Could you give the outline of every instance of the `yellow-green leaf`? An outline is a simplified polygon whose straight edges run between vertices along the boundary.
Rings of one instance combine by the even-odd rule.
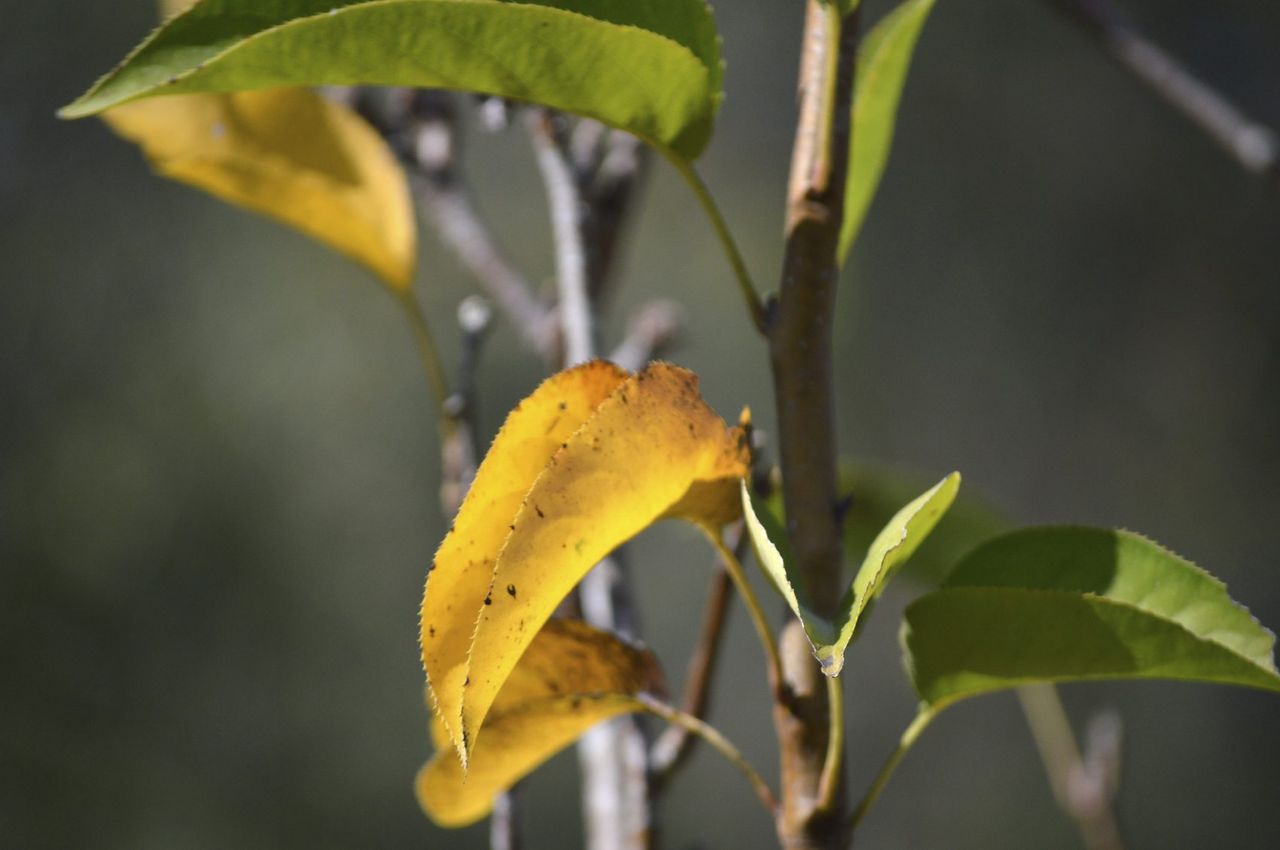
[[[550,621],[538,633],[497,694],[485,724],[485,733],[473,749],[465,772],[438,717],[433,723],[436,754],[417,775],[416,792],[421,807],[438,824],[445,827],[463,827],[488,815],[496,797],[595,724],[613,716],[643,709],[633,698],[636,694],[663,691],[660,669],[652,655],[577,621]]]
[[[483,462],[454,527],[442,545],[426,587],[421,621],[424,662],[438,713],[464,762],[493,700],[525,648],[567,593],[601,558],[655,522],[671,516],[713,526],[737,514],[737,481],[748,471],[748,451],[743,430],[729,427],[699,397],[695,375],[672,365],[655,364],[615,385],[610,393],[603,385],[583,387],[590,375],[619,376],[618,370],[596,363],[555,375],[514,411]],[[514,441],[506,438],[509,429],[540,433],[571,423],[575,426],[549,450],[545,438],[528,454]],[[525,422],[545,422],[540,431]]]
[[[849,590],[841,601],[834,621],[816,614],[805,598],[797,577],[790,572],[791,558],[785,553],[786,537],[780,524],[773,522],[767,505],[752,500],[746,487],[742,486],[742,503],[748,531],[756,551],[757,561],[799,619],[824,674],[834,678],[842,671],[845,652],[856,632],[863,616],[899,568],[905,563],[933,529],[954,500],[960,484],[960,473],[953,473],[897,512],[872,542]]]
[[[383,139],[362,119],[344,106],[326,101],[310,90],[294,88],[229,94],[193,94],[137,101],[114,108],[102,116],[115,132],[139,145],[154,169],[161,175],[196,187],[229,202],[275,218],[366,265],[395,290],[406,290],[412,282],[416,249],[416,227],[405,176]]]
[[[740,485],[745,523],[759,565],[772,585],[787,603],[801,624],[811,645],[817,654],[819,647],[828,647],[835,642],[836,632],[831,622],[814,611],[807,605],[801,577],[794,572],[795,559],[791,552],[785,530],[768,505],[753,492],[744,479]]]

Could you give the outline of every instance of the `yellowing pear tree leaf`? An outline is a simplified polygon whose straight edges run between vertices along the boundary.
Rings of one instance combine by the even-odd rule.
[[[683,518],[706,527],[736,516],[738,480],[748,471],[749,454],[744,430],[729,427],[700,398],[694,374],[669,364],[655,364],[632,376],[605,364],[592,363],[553,376],[512,412],[480,467],[470,493],[440,549],[427,582],[421,620],[423,659],[436,709],[464,764],[486,714],[521,654],[572,587],[603,557],[650,525],[664,518]]]
[[[416,792],[421,807],[436,824],[449,828],[466,826],[490,814],[494,798],[599,722],[624,713],[643,710],[634,698],[635,694],[661,692],[663,685],[657,662],[649,652],[631,646],[582,622],[558,620],[548,622],[533,640],[497,694],[485,724],[485,733],[472,750],[465,774],[438,716],[433,723],[436,753],[417,775]]]
[[[511,411],[480,466],[455,519],[453,527],[440,546],[428,578],[420,615],[420,645],[435,709],[451,741],[460,737],[461,695],[475,622],[491,583],[495,562],[533,480],[542,472],[553,455],[612,392],[627,379],[627,372],[605,362],[597,361],[551,376]]]
[[[367,266],[393,289],[401,292],[411,286],[416,254],[416,227],[406,179],[400,166],[380,135],[354,112],[307,89],[287,88],[226,94],[191,94],[137,101],[113,108],[102,117],[116,133],[140,146],[154,169],[165,177],[197,187],[228,202],[273,217]]]

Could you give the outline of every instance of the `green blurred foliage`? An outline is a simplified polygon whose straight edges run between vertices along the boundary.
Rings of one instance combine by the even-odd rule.
[[[6,35],[0,70],[0,640],[0,837],[11,847],[483,847],[485,831],[435,832],[415,806],[409,782],[429,750],[414,618],[426,565],[441,536],[433,414],[407,332],[386,295],[361,270],[281,228],[150,176],[137,153],[92,122],[57,123],[52,112],[125,52],[154,21],[150,0],[108,4],[2,2]],[[953,468],[1011,518],[1135,527],[1212,569],[1264,623],[1280,624],[1276,518],[1280,509],[1280,201],[1038,2],[940,3],[920,42],[887,175],[844,280],[837,320],[841,442],[847,453],[940,474]],[[1155,683],[1066,688],[1075,717],[1114,705],[1128,723],[1120,817],[1136,847],[1280,846],[1274,799],[1280,780],[1280,734],[1274,697],[1241,690]],[[1076,847],[1077,838],[1055,808],[1014,701],[992,696],[948,711],[905,762],[859,836],[862,847]],[[688,306],[688,337],[674,358],[701,374],[706,396],[727,416],[749,402],[763,431],[772,429],[765,350],[749,330],[713,236],[674,173],[656,166],[607,331],[615,339],[630,308],[663,294]],[[704,167],[757,277],[766,284],[777,268],[800,21],[796,8],[743,0],[717,3],[728,63],[727,102]],[[1280,126],[1280,7],[1257,0],[1164,4],[1143,0],[1129,6],[1156,37],[1261,119]],[[913,700],[898,663],[897,612],[913,590],[903,582],[884,597],[848,662],[852,785],[863,787],[911,715]],[[710,557],[693,534],[674,527],[647,534],[630,552],[652,643],[676,681],[696,626]],[[505,242],[538,280],[553,270],[537,177],[523,137],[470,134],[469,171]],[[727,766],[700,751],[662,809],[670,846],[770,847],[772,828]],[[762,667],[744,617],[735,613],[712,719],[771,774],[774,756]],[[571,753],[529,783],[530,846],[578,844]],[[489,433],[540,374],[510,333],[496,333],[483,361],[481,424]],[[457,352],[452,312],[469,286],[447,254],[428,236],[419,284],[447,353]]]

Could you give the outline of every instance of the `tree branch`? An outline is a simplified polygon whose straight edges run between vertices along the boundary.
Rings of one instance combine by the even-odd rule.
[[[476,208],[458,168],[460,138],[456,113],[456,101],[450,93],[435,91],[421,91],[413,94],[412,109],[415,120],[412,137],[404,143],[404,154],[413,167],[420,204],[443,242],[504,314],[526,345],[550,365],[558,359],[559,333],[553,312],[534,296],[534,287],[500,250],[487,224]]]
[[[1091,850],[1123,850],[1123,843],[1112,807],[1112,802],[1118,786],[1120,729],[1118,716],[1105,714],[1091,722],[1086,753],[1082,756],[1063,705],[1053,684],[1018,687],[1017,693],[1059,808],[1077,824],[1086,849]]]
[[[836,474],[836,452],[832,373],[832,329],[837,275],[837,249],[843,214],[859,12],[841,20],[835,3],[808,0],[800,72],[800,113],[793,152],[786,224],[786,251],[779,293],[766,318],[779,430],[779,452],[789,537],[804,582],[819,613],[831,615],[841,595],[841,547]],[[775,706],[774,717],[782,752],[783,808],[778,823],[779,837],[786,848],[839,848],[847,843],[844,812],[843,773],[828,779],[831,806],[819,805],[823,768],[826,762],[830,724],[828,692],[797,622],[789,622],[783,634],[784,683],[790,694]]]
[[[1049,0],[1050,4],[1095,39],[1113,59],[1149,86],[1163,99],[1204,131],[1249,172],[1270,179],[1275,186],[1280,187],[1280,143],[1272,130],[1250,119],[1223,95],[1201,80],[1176,59],[1141,33],[1116,5],[1108,0]]]
[[[647,743],[636,717],[620,717],[592,728],[577,743],[582,776],[583,806],[586,823],[586,846],[592,850],[645,850],[651,841],[648,783]],[[528,128],[547,193],[555,245],[560,318],[564,344],[564,366],[585,362],[595,356],[595,315],[588,282],[588,264],[583,229],[585,207],[559,118],[544,108],[529,111]],[[578,586],[584,620],[597,627],[635,639],[639,628],[621,554],[616,553],[596,566]]]
[[[644,305],[629,321],[626,335],[621,343],[613,350],[608,359],[628,371],[638,371],[651,359],[661,356],[663,351],[675,341],[680,329],[680,309],[677,303],[666,300],[657,300]]]
[[[589,361],[595,354],[595,319],[589,293],[587,257],[583,227],[584,204],[572,166],[566,154],[560,128],[556,126],[557,116],[545,109],[533,109],[528,112],[529,133],[547,194],[555,246],[560,325],[564,342],[564,367]]]

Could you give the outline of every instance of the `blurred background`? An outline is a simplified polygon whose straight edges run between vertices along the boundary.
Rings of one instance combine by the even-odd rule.
[[[425,568],[442,535],[433,409],[404,323],[391,300],[363,270],[279,226],[150,175],[139,154],[95,121],[59,123],[52,114],[122,56],[154,23],[152,1],[0,3],[0,526],[0,846],[16,848],[484,847],[485,827],[442,833],[417,810],[410,781],[429,751],[415,620]],[[842,451],[936,475],[960,468],[967,488],[1022,522],[1079,522],[1139,529],[1214,571],[1266,625],[1280,624],[1280,193],[1253,179],[1041,2],[942,2],[926,28],[906,92],[890,170],[841,288],[837,373]],[[1280,847],[1280,704],[1273,695],[1216,687],[1148,683],[1064,688],[1075,721],[1115,708],[1126,722],[1119,818],[1133,848]],[[1072,848],[1080,841],[1054,804],[1015,699],[1004,694],[966,702],[945,713],[908,757],[859,834],[859,847]],[[727,417],[749,403],[766,432],[773,420],[764,346],[750,330],[709,227],[672,171],[658,164],[643,198],[608,327],[611,342],[640,303],[665,295],[685,305],[687,333],[672,358],[701,374],[705,396]],[[777,277],[800,17],[798,4],[737,0],[715,3],[725,43],[728,94],[715,142],[701,164],[762,286]],[[1263,122],[1280,127],[1280,5],[1262,0],[1161,3],[1126,3],[1148,32]],[[847,671],[853,788],[863,788],[911,716],[913,700],[896,648],[897,612],[918,588],[902,585],[879,608]],[[698,624],[711,555],[690,530],[661,526],[631,548],[647,635],[677,682]],[[519,131],[469,134],[468,172],[505,245],[538,280],[554,268],[541,192],[525,136]],[[738,775],[703,749],[673,784],[661,813],[668,847],[771,847],[774,831]],[[711,719],[772,777],[775,756],[760,655],[742,611],[735,611]],[[564,754],[528,782],[526,824],[531,848],[578,845],[574,759]],[[500,323],[482,362],[480,425],[487,438],[542,372]],[[456,303],[472,289],[450,255],[426,233],[418,284],[449,360],[457,359]]]

